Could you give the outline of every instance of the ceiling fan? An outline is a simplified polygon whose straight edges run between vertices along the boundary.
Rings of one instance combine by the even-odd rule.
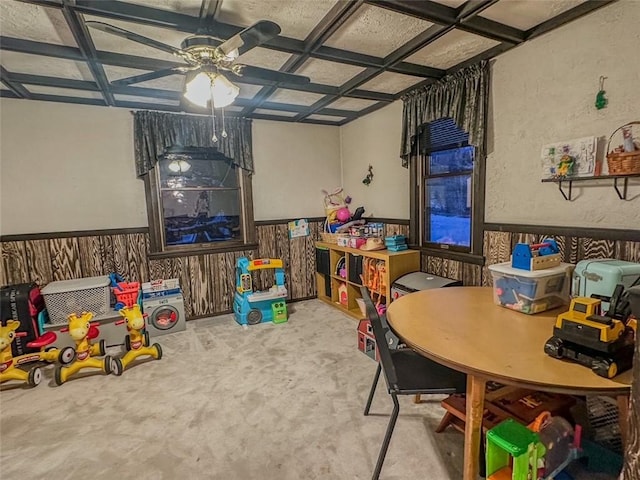
[[[170,53],[182,59],[188,65],[169,68],[116,80],[112,83],[119,86],[130,85],[175,74],[184,74],[187,76],[184,96],[193,103],[205,108],[211,100],[211,109],[225,107],[233,102],[239,92],[239,88],[230,81],[229,77],[234,80],[256,80],[263,83],[298,85],[309,83],[308,77],[247,65],[235,63],[239,56],[277,36],[281,30],[278,24],[264,20],[256,23],[222,42],[212,35],[195,35],[187,37],[181,44],[180,49],[121,28],[97,21],[86,21],[90,27]]]

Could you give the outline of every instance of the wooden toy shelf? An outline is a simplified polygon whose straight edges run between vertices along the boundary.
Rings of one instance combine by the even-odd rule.
[[[404,274],[420,270],[420,252],[416,250],[407,250],[399,252],[393,252],[386,250],[366,251],[323,242],[316,242],[317,286],[317,298],[357,319],[364,317],[356,300],[361,298],[360,288],[362,284],[357,270],[360,259],[373,258],[384,261],[386,266],[382,275],[384,287],[382,291],[376,292],[382,295],[388,304],[391,298],[391,286],[394,281]],[[337,271],[337,264],[343,256],[345,260],[346,277],[341,277]],[[347,298],[346,305],[341,304],[338,289],[341,284],[345,284]]]

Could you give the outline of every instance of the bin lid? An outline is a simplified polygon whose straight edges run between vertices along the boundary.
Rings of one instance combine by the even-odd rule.
[[[401,288],[412,291],[417,291],[438,288],[445,286],[458,281],[451,279],[442,277],[422,272],[414,272],[407,274],[400,277],[393,282],[392,287]]]
[[[91,277],[76,279],[51,282],[41,289],[41,294],[46,295],[64,293],[95,288],[108,287],[110,284],[110,280],[109,276],[97,276],[95,277]]]
[[[574,264],[565,263],[561,263],[558,265],[553,267],[540,270],[535,270],[533,271],[515,268],[511,267],[511,262],[506,262],[487,266],[489,270],[500,273],[509,275],[533,278],[539,278],[566,273],[574,268]]]
[[[499,424],[487,432],[487,436],[495,443],[515,457],[517,457],[527,452],[529,444],[538,442],[538,435],[533,432],[523,425],[509,418]]]

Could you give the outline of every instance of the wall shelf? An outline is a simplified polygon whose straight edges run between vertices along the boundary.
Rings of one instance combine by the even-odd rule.
[[[542,179],[542,182],[547,183],[557,183],[560,192],[566,201],[572,201],[572,184],[575,182],[591,182],[601,180],[613,180],[613,186],[618,196],[622,200],[627,200],[628,182],[629,178],[640,178],[640,174],[632,174],[628,175],[608,175],[588,177],[572,177],[554,178]],[[568,189],[566,189],[566,184],[568,184]]]

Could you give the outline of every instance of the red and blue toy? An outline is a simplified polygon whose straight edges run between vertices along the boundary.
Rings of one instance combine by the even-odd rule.
[[[512,267],[525,270],[534,271],[554,267],[560,264],[562,259],[560,254],[558,245],[554,239],[548,238],[541,243],[535,244],[518,243],[514,248],[512,254]]]

